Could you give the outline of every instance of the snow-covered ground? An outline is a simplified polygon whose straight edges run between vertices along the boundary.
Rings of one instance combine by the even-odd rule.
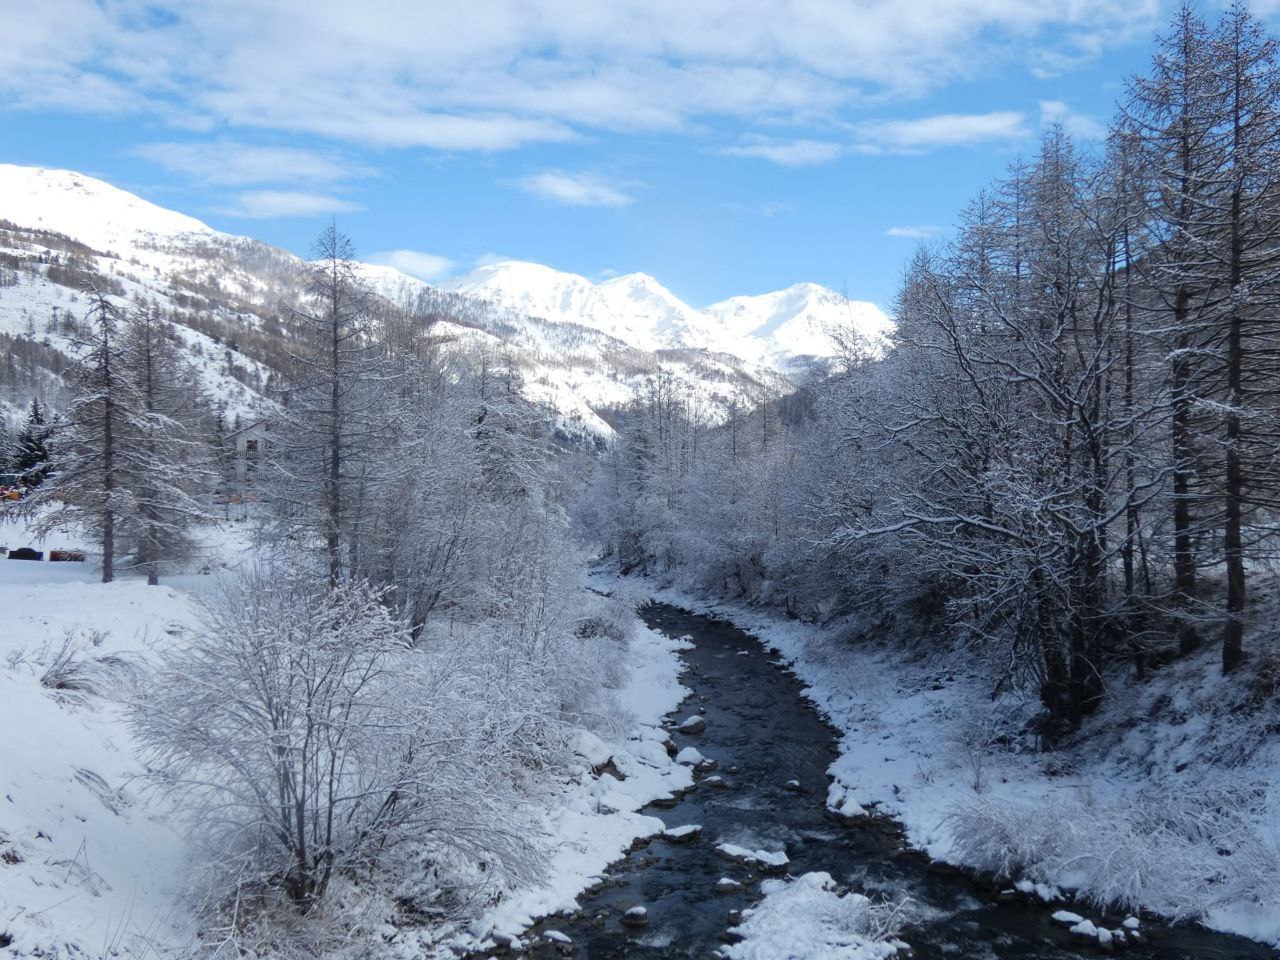
[[[901,820],[910,843],[937,859],[1004,874],[1026,894],[1043,899],[1076,896],[1074,910],[1087,915],[1105,901],[1121,903],[1280,945],[1280,745],[1274,727],[1275,709],[1259,711],[1249,699],[1268,694],[1223,680],[1213,650],[1154,672],[1142,683],[1122,675],[1108,678],[1115,693],[1075,740],[1051,752],[1039,752],[1031,736],[1001,738],[1035,713],[1035,703],[994,698],[982,673],[959,658],[920,660],[889,644],[850,643],[847,623],[820,628],[741,604],[702,600],[671,588],[656,587],[650,592],[664,602],[730,620],[774,649],[807,686],[807,694],[841,733],[841,757],[832,767],[828,805],[850,817],[877,810]]]
[[[179,834],[164,802],[143,789],[141,764],[126,714],[131,695],[149,680],[158,647],[200,624],[201,596],[246,549],[242,523],[214,526],[194,570],[153,588],[132,577],[101,585],[96,564],[0,560],[0,781],[0,957],[182,956],[194,941],[192,871],[186,839]],[[450,944],[434,945],[439,955],[513,936],[539,916],[567,909],[636,838],[662,832],[663,821],[636,812],[651,800],[690,785],[691,771],[668,757],[661,721],[687,694],[678,679],[680,643],[643,628],[637,617],[629,646],[629,674],[617,693],[626,718],[612,738],[580,734],[581,775],[539,797],[549,866],[536,886],[511,893]],[[432,947],[430,930],[394,931],[385,945],[387,956],[420,955]],[[0,545],[81,548],[73,536],[35,544],[21,524],[0,517]],[[592,772],[609,764],[624,778]]]
[[[133,958],[147,956],[151,945],[170,946],[190,940],[189,916],[180,904],[186,886],[182,838],[167,824],[163,807],[149,801],[136,780],[141,772],[123,705],[152,662],[151,642],[194,623],[197,605],[190,597],[168,586],[149,587],[141,580],[96,584],[97,571],[82,564],[0,560],[0,751],[0,932],[11,956],[109,955],[114,948]]]

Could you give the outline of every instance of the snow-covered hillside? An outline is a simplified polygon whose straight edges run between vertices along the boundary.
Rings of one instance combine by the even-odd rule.
[[[158,206],[116,187],[78,172],[0,164],[0,332],[10,353],[22,353],[22,369],[0,385],[0,412],[12,418],[37,391],[56,401],[57,366],[74,351],[74,323],[83,314],[83,288],[90,282],[122,303],[152,301],[175,323],[201,373],[203,387],[232,420],[260,410],[285,357],[290,310],[299,305],[306,264],[299,257],[252,239],[223,234],[190,217]],[[609,412],[633,400],[661,367],[712,416],[734,402],[753,402],[788,391],[792,360],[834,355],[838,329],[874,347],[889,321],[873,305],[855,303],[812,284],[761,297],[736,299],[741,309],[701,311],[683,302],[652,277],[635,273],[599,283],[537,264],[508,262],[484,267],[436,287],[385,266],[365,265],[365,276],[378,293],[435,324],[434,329],[467,347],[495,350],[521,371],[527,396],[553,409],[566,437],[607,437]]]

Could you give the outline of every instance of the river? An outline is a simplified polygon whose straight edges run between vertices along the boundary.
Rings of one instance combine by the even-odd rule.
[[[655,603],[642,611],[648,625],[669,635],[689,638],[695,646],[683,654],[688,669],[683,679],[692,692],[676,716],[680,719],[703,710],[707,728],[699,735],[672,734],[678,746],[693,746],[716,762],[725,786],[709,785],[705,779],[671,805],[648,808],[671,828],[687,824],[702,825],[702,837],[689,844],[655,838],[613,866],[603,887],[581,898],[580,914],[547,918],[532,932],[561,931],[574,942],[565,952],[585,959],[711,957],[724,943],[731,912],[749,907],[759,896],[758,875],[715,852],[716,843],[729,842],[753,849],[786,850],[790,875],[823,870],[845,885],[874,897],[911,897],[910,919],[902,934],[916,958],[1068,960],[1103,956],[1096,943],[1079,939],[1050,919],[1053,907],[999,897],[997,890],[905,848],[899,827],[889,818],[844,818],[826,810],[827,768],[837,756],[837,734],[803,696],[800,682],[774,662],[756,639],[729,624]],[[1189,925],[1171,926],[1143,921],[1144,943],[1125,948],[1123,956],[1153,960],[1262,960],[1276,955],[1264,945]],[[636,928],[622,923],[623,912],[637,905],[647,908],[648,922]],[[725,894],[714,889],[722,876],[744,882],[741,891]],[[538,958],[563,955],[551,946],[533,949]]]

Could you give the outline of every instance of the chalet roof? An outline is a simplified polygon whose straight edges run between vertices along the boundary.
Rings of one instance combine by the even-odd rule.
[[[259,428],[265,431],[269,431],[270,427],[270,421],[266,418],[260,418],[227,433],[225,438],[229,439]]]

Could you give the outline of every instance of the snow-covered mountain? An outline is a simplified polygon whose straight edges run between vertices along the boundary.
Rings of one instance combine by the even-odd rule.
[[[103,251],[146,245],[147,240],[179,237],[222,236],[197,219],[158,206],[103,181],[74,172],[0,163],[0,219],[26,227],[59,233]]]
[[[709,306],[704,312],[718,324],[720,342],[739,344],[739,356],[784,370],[805,359],[830,357],[845,349],[862,349],[877,353],[883,350],[893,322],[873,303],[850,300],[836,292],[813,283],[800,283],[779,291],[756,296],[734,297]]]
[[[493,302],[518,312],[557,322],[568,322],[590,327],[645,351],[684,345],[680,341],[685,329],[700,322],[700,314],[671,293],[655,279],[643,274],[631,274],[596,284],[586,278],[535,263],[509,261],[483,266],[468,274],[441,284],[444,289]]]
[[[786,392],[795,361],[835,353],[834,330],[875,347],[890,323],[878,309],[809,283],[759,297],[740,297],[700,310],[688,305],[651,276],[631,274],[600,282],[533,263],[503,261],[434,287],[386,266],[366,265],[365,277],[387,300],[411,306],[463,345],[499,350],[521,369],[526,394],[556,410],[566,434],[609,436],[608,412],[632,400],[661,365],[712,411]],[[153,300],[171,317],[200,371],[204,388],[232,415],[248,416],[260,407],[283,354],[290,310],[299,304],[306,263],[294,255],[252,239],[222,233],[189,216],[156,205],[102,181],[76,172],[0,164],[0,336],[8,352],[22,360],[0,392],[0,414],[25,405],[35,384],[56,392],[57,370],[73,350],[74,320],[83,313],[83,286],[89,281],[124,301]]]
[[[443,284],[442,288],[491,301],[532,316],[591,327],[643,350],[698,349],[731,355],[750,363],[763,365],[785,374],[793,371],[797,362],[834,356],[846,345],[877,351],[882,348],[893,323],[874,303],[851,300],[818,284],[804,283],[765,295],[734,297],[701,310],[688,305],[650,275],[634,273],[595,283],[585,277],[528,262],[506,261],[484,266]]]

